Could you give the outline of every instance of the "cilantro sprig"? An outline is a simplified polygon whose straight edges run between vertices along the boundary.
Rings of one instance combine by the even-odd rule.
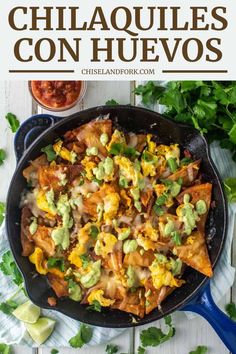
[[[178,122],[190,124],[202,133],[206,134],[210,142],[215,140],[220,141],[220,147],[231,150],[233,159],[236,163],[236,81],[230,81],[223,82],[215,81],[174,81],[168,82],[166,86],[154,83],[151,81],[144,85],[140,85],[134,90],[135,94],[141,96],[143,104],[147,106],[157,103],[163,105],[165,110],[164,115]]]
[[[226,194],[228,199],[228,201],[233,203],[236,202],[236,178],[226,178],[224,181],[224,185]]]
[[[118,346],[113,344],[108,344],[106,347],[106,353],[109,354],[114,354],[118,352]]]
[[[141,343],[143,348],[150,346],[156,347],[157,346],[167,341],[175,335],[175,329],[172,324],[172,319],[170,315],[169,315],[164,318],[165,322],[165,323],[168,327],[168,331],[169,332],[165,333],[159,328],[155,327],[149,327],[147,330],[143,330],[140,335],[140,337]]]
[[[6,207],[5,203],[1,202],[0,203],[0,226],[1,226],[4,220],[5,216]]]
[[[208,348],[205,346],[197,346],[197,348],[193,351],[189,352],[189,354],[206,354],[208,352]]]
[[[11,113],[7,113],[5,117],[9,124],[9,126],[12,132],[15,133],[18,129],[20,127],[20,123],[16,116],[17,115],[15,115]]]
[[[4,149],[0,149],[0,166],[3,165],[4,161],[6,158],[6,151]]]
[[[10,354],[11,352],[11,346],[8,345],[3,343],[0,343],[0,353],[3,354]]]
[[[21,274],[16,264],[12,255],[11,251],[8,251],[3,254],[1,263],[0,264],[0,270],[7,276],[11,276],[14,283],[18,286],[22,285],[23,281],[22,275]]]
[[[232,320],[236,321],[236,307],[235,303],[232,302],[232,303],[227,304],[225,308],[227,313]]]
[[[83,345],[88,343],[92,339],[93,333],[93,331],[91,327],[87,325],[81,323],[80,328],[77,334],[69,340],[69,343],[71,347],[75,348],[79,348],[83,347]]]
[[[101,312],[102,308],[101,304],[98,302],[100,301],[94,300],[91,305],[90,305],[86,308],[90,311],[92,311]]]

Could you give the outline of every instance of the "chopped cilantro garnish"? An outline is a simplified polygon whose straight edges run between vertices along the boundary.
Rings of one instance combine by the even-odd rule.
[[[208,350],[209,349],[205,346],[197,346],[197,348],[193,351],[189,352],[189,354],[206,354]]]
[[[49,269],[52,268],[57,268],[61,270],[63,273],[65,270],[65,262],[63,258],[58,258],[50,257],[47,262],[47,266]]]
[[[47,160],[50,162],[55,160],[57,156],[53,148],[52,144],[50,144],[45,147],[41,149],[41,152],[45,153],[47,157]]]
[[[225,308],[227,313],[232,320],[236,321],[236,307],[235,303],[232,302],[232,303],[227,304]]]
[[[90,235],[92,239],[96,239],[99,233],[99,230],[97,226],[96,225],[92,225],[90,231]]]
[[[94,300],[91,305],[88,306],[87,309],[92,311],[101,312],[101,308],[102,308],[100,303],[98,302],[100,301]]]
[[[77,334],[69,340],[69,343],[71,347],[75,348],[79,348],[83,347],[83,345],[88,343],[92,339],[93,331],[91,327],[87,325],[81,323],[80,328]]]
[[[87,268],[87,267],[90,262],[90,257],[88,255],[84,254],[79,256],[81,257],[80,258],[82,262],[82,266],[83,268]]]
[[[14,134],[17,131],[20,126],[20,122],[19,121],[15,115],[11,113],[7,113],[6,117],[5,117],[9,124],[11,130]]]
[[[0,167],[4,162],[4,161],[6,158],[6,151],[4,149],[0,149]]]
[[[178,170],[178,166],[176,160],[176,159],[171,157],[171,158],[168,159],[167,162],[171,172],[173,173],[176,172],[177,168]]]
[[[106,347],[106,353],[109,354],[114,354],[118,352],[118,346],[113,344],[108,344]]]

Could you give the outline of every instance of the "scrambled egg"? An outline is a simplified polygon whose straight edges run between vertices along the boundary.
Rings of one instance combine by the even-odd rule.
[[[105,291],[97,289],[99,290],[92,290],[88,297],[88,303],[91,304],[95,301],[95,300],[99,302],[101,306],[106,307],[108,307],[114,304],[115,300],[108,299],[104,297],[104,292]]]
[[[41,190],[37,190],[39,191],[36,191],[36,203],[39,209],[47,213],[49,218],[53,218],[51,217],[56,216],[56,211],[51,208],[47,200],[45,192]]]
[[[171,263],[169,262],[162,264],[159,263],[158,260],[154,260],[150,267],[149,268],[151,272],[152,279],[154,287],[158,290],[159,289],[163,286],[176,287],[180,287],[184,282],[184,280],[182,280],[175,278],[170,270],[171,268]]]
[[[141,234],[138,234],[136,241],[137,241],[138,245],[142,247],[143,249],[147,251],[147,250],[151,249],[152,250],[156,250],[156,245],[153,241],[148,238],[147,238]]]
[[[148,151],[153,154],[155,153],[156,149],[156,143],[152,141],[151,140],[153,136],[152,134],[148,134],[147,137],[147,141]]]
[[[86,178],[89,178],[87,179],[92,180],[94,177],[93,173],[93,169],[97,167],[96,163],[92,161],[91,157],[87,156],[85,156],[85,157],[81,162],[81,163],[83,166],[86,172]]]
[[[104,220],[107,224],[112,223],[112,221],[116,216],[118,212],[119,206],[120,198],[119,194],[114,192],[115,193],[111,193],[105,196],[103,200],[104,204],[104,212],[103,216]]]
[[[44,255],[42,249],[38,247],[36,247],[34,251],[29,257],[29,259],[31,263],[35,264],[36,269],[39,274],[47,275],[48,271],[44,266],[43,263],[44,259]]]
[[[109,143],[106,147],[108,151],[111,149],[112,145],[117,143],[122,144],[126,144],[126,142],[125,137],[122,131],[121,133],[120,131],[116,129],[113,133],[111,139]]]
[[[95,246],[94,250],[95,250],[96,255],[101,256],[105,259],[107,255],[112,252],[115,245],[118,241],[116,237],[112,234],[110,233],[103,232],[99,233]]]
[[[74,151],[70,151],[66,148],[61,145],[63,145],[63,141],[62,140],[58,140],[53,146],[53,148],[56,154],[65,160],[66,160],[72,163],[73,164],[75,163],[77,156],[77,155]]]
[[[87,223],[84,227],[79,230],[78,237],[78,241],[77,245],[73,248],[72,252],[69,254],[68,259],[72,265],[73,264],[79,268],[82,266],[82,262],[80,258],[80,256],[86,253],[89,245],[91,241],[90,234],[91,227],[92,225],[91,223]]]
[[[165,157],[166,161],[167,160],[171,158],[175,158],[177,163],[179,164],[180,156],[180,152],[179,145],[177,144],[173,144],[169,146],[165,145],[161,145],[157,146],[156,152],[157,150],[157,155],[161,155]]]
[[[134,168],[134,164],[127,158],[123,156],[115,156],[114,159],[115,165],[116,163],[119,167],[120,171],[120,175],[124,176],[128,181],[132,181],[134,187],[138,185],[139,178],[139,174],[138,171]]]

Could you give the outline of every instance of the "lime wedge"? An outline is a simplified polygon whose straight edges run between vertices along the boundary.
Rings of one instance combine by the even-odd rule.
[[[53,331],[55,326],[55,321],[49,318],[44,317],[40,317],[37,322],[33,324],[25,323],[26,328],[29,334],[34,341],[39,345],[43,344],[46,341]]]
[[[19,306],[13,311],[13,315],[18,319],[21,321],[32,324],[37,322],[37,321],[39,318],[41,310],[40,309],[38,306],[34,305],[31,301],[28,301]]]

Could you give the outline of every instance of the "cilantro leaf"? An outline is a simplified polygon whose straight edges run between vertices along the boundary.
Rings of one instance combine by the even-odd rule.
[[[18,129],[20,127],[20,123],[16,116],[15,115],[11,113],[7,113],[7,115],[5,117],[7,120],[9,124],[9,126],[12,132],[15,133]]]
[[[224,180],[224,185],[226,194],[230,203],[231,201],[232,203],[236,202],[236,178],[228,178]]]
[[[110,101],[109,99],[106,103],[107,106],[119,105],[119,104],[116,100],[112,99]]]
[[[88,255],[84,254],[79,256],[81,257],[80,258],[82,262],[82,266],[84,269],[87,268],[87,267],[90,262],[90,257]]]
[[[18,307],[18,305],[15,301],[11,300],[7,300],[6,302],[0,303],[0,311],[1,311],[6,314],[9,315]]]
[[[172,320],[171,316],[166,316],[165,319],[165,323],[169,328],[168,332],[165,335],[160,328],[154,327],[150,327],[146,330],[143,330],[140,335],[140,339],[143,347],[153,346],[154,347],[159,345],[163,343],[173,337],[175,333],[175,329],[172,325]]]
[[[90,235],[92,239],[96,240],[99,233],[99,230],[97,226],[96,225],[92,225],[90,229]]]
[[[15,284],[19,286],[20,285],[23,283],[23,279],[21,274],[17,267],[17,266],[10,251],[5,252],[2,257],[2,261],[0,264],[0,269],[4,274],[8,276],[12,276],[12,279]]]
[[[142,97],[142,102],[143,104],[149,106],[147,105],[155,104],[160,97],[162,96],[166,89],[162,86],[157,86],[151,81],[150,81],[145,85],[140,85],[136,88],[134,89],[134,93]]]
[[[47,157],[48,162],[54,161],[55,160],[57,156],[53,148],[53,146],[54,145],[50,144],[45,147],[41,149],[41,152],[45,153]]]
[[[235,303],[229,303],[225,308],[227,313],[232,320],[236,321],[236,307]]]
[[[6,151],[4,149],[0,149],[0,167],[4,162],[4,161],[6,158]]]
[[[0,226],[1,226],[4,220],[5,216],[5,212],[6,208],[5,203],[1,202],[0,203]]]
[[[118,346],[113,344],[108,344],[106,347],[106,353],[109,354],[114,354],[118,352]]]
[[[47,266],[49,269],[52,268],[57,268],[61,270],[63,273],[65,270],[65,262],[63,258],[59,258],[49,257],[47,262]]]
[[[0,354],[10,354],[11,352],[11,347],[9,345],[2,343],[0,343]]]
[[[52,349],[51,352],[51,354],[58,354],[60,352],[56,349]]]
[[[143,347],[139,346],[138,349],[138,354],[145,354],[145,349]]]
[[[91,305],[90,305],[86,308],[91,311],[101,312],[101,308],[102,308],[100,303],[98,302],[100,301],[94,300]]]
[[[93,333],[93,331],[91,327],[87,325],[81,323],[80,328],[77,334],[69,340],[69,343],[71,347],[76,348],[80,348],[85,344],[87,344],[91,340]]]
[[[208,350],[209,349],[205,346],[197,346],[197,348],[193,351],[189,352],[189,354],[206,354]]]

